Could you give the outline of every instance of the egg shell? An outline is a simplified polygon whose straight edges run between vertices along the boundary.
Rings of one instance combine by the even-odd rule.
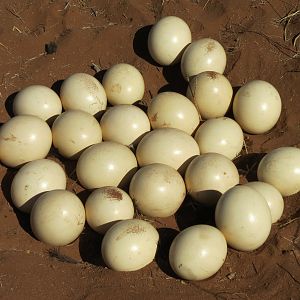
[[[133,271],[141,269],[152,262],[156,253],[159,236],[157,230],[148,222],[138,219],[133,219],[131,220],[126,220],[120,221],[113,225],[106,233],[102,242],[101,249],[102,256],[104,261],[108,267],[116,271]]]
[[[63,169],[59,164],[54,161],[47,159],[39,159],[28,163],[21,167],[13,179],[11,186],[11,198],[14,205],[17,208],[21,211],[29,214],[31,210],[38,197],[43,193],[47,191],[58,189],[66,189],[66,175]]]

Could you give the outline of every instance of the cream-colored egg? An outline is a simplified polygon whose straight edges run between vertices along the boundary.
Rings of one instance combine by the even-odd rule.
[[[66,158],[71,159],[77,159],[82,151],[88,147],[94,144],[102,142],[102,133],[101,128],[98,122],[95,117],[88,113],[83,111],[77,110],[68,110],[60,115],[53,124],[52,128],[53,144],[60,154]]]
[[[144,111],[137,107],[133,105],[116,105],[116,106],[109,108],[104,114],[101,119],[100,123],[102,131],[103,136],[103,140],[108,141],[112,141],[120,143],[128,146],[132,144],[136,146],[141,139],[145,133],[150,131],[150,123],[148,118]]]
[[[213,39],[209,38],[203,38],[198,40],[191,43],[185,50],[182,56],[181,63],[181,71],[184,78],[189,81],[191,77],[203,72],[208,71],[214,71],[223,74],[226,66],[226,54],[224,49],[221,44],[217,41]]]
[[[257,174],[259,181],[263,181],[272,185],[280,192],[282,196],[289,196],[298,193],[300,190],[300,149],[293,147],[281,147],[271,151],[267,155],[263,157],[259,164]]]
[[[143,77],[139,70],[130,64],[121,63],[113,66],[106,71],[104,75],[102,83],[106,93],[109,103],[113,105],[126,104],[131,104],[142,99],[144,94],[145,86]]]
[[[137,169],[137,162],[135,156],[129,148],[121,144],[113,142],[101,142],[103,143],[96,144],[90,147],[83,152],[79,158],[76,168],[77,177],[79,181],[85,188],[90,189],[98,188],[106,186],[117,186],[121,188],[124,188],[128,186],[131,179]]]
[[[154,97],[148,107],[147,113],[153,129],[162,128],[166,127],[169,128],[176,128],[182,130],[191,135],[199,125],[200,119],[199,115],[196,108],[190,100],[184,96],[178,93],[172,92],[163,92]]]
[[[215,205],[223,193],[239,183],[239,175],[236,167],[231,160],[223,155],[216,153],[207,153],[197,157],[192,160],[187,169],[185,175],[185,181],[187,190],[194,200],[206,205]]]
[[[262,195],[250,187],[244,186],[236,186],[224,193],[217,204],[215,212],[215,220],[217,227],[224,235],[228,244],[235,249],[243,251],[251,251],[260,247],[268,238],[271,228],[271,223],[272,223],[270,210],[266,201]]]
[[[250,187],[257,191],[258,192],[264,197],[268,204],[271,214],[272,219],[272,223],[274,223],[278,221],[282,215],[283,214],[284,206],[284,202],[282,196],[278,190],[276,188],[269,184],[264,182],[254,181],[256,182],[250,182],[245,185],[249,187]]]
[[[107,186],[94,190],[88,198],[85,204],[86,218],[89,225],[92,229],[101,234],[105,234],[107,230],[119,220],[132,219],[134,215],[134,207],[131,199],[128,194],[124,191],[116,187],[111,186]]]
[[[0,127],[0,159],[7,167],[18,167],[27,162],[34,160],[45,158],[51,148],[52,142],[52,136],[50,128],[46,122],[38,117],[26,115],[20,115],[12,118]]]
[[[57,189],[66,189],[66,176],[64,171],[62,167],[57,163],[51,160],[45,159],[40,159],[38,160],[32,161],[26,164],[18,171],[13,180],[11,186],[11,196],[14,206],[23,212],[30,213],[31,210],[38,197],[44,192]]]
[[[187,91],[187,97],[193,102],[199,113],[202,119],[208,119],[221,117],[225,115],[229,108],[231,103],[233,93],[233,89],[230,83],[227,78],[223,75],[219,73],[212,71],[207,71],[199,74],[191,78]]]
[[[90,75],[85,73],[75,73],[63,81],[60,91],[60,96],[63,106],[65,110],[81,110],[89,113],[95,115],[102,111],[106,109],[107,103],[107,99],[105,91],[101,83],[97,79]]]
[[[156,253],[159,236],[157,230],[148,222],[138,219],[134,219],[130,220],[126,220],[120,221],[112,226],[106,233],[102,242],[101,249],[103,259],[108,267],[116,271],[133,271],[141,269],[152,262]]]
[[[41,85],[32,85],[23,89],[18,93],[14,99],[13,104],[13,110],[15,115],[33,115],[51,123],[62,111],[62,105],[59,96],[51,89],[45,86]]]
[[[64,246],[74,241],[81,233],[84,227],[85,221],[85,212],[84,207],[80,199],[72,192],[64,190],[54,190],[45,193],[38,198],[31,211],[30,220],[31,228],[36,238],[45,243],[54,246]]]
[[[154,163],[160,163],[168,165],[176,169],[182,174],[184,174],[186,168],[190,161],[196,156],[200,154],[198,145],[194,139],[189,135],[185,132],[178,129],[170,128],[162,128],[160,129],[156,129],[145,135],[139,144],[137,148],[136,155],[139,165],[142,166],[148,165]]]
[[[185,184],[183,179],[179,173],[173,168],[167,165],[155,163],[155,164],[147,165],[138,170],[133,177],[130,184],[130,188],[129,192],[138,210],[144,215],[152,217],[167,217],[173,215],[178,210],[184,199],[186,194]]]
[[[217,228],[207,225],[195,225],[185,229],[179,233],[173,241],[170,248],[169,255],[169,262],[174,272],[180,277],[186,280],[201,280],[209,278],[216,273],[222,266],[226,258],[227,252],[227,244],[224,236]]]
[[[254,80],[247,83],[239,89],[234,98],[233,105],[233,111],[235,120],[237,121],[244,131],[253,134],[261,134],[266,132],[273,128],[279,119],[282,105],[280,95],[273,85],[265,81],[259,80]]]
[[[149,52],[153,59],[158,63],[162,65],[170,65],[175,63],[179,61],[186,46],[191,42],[192,38],[190,29],[186,22],[180,18],[175,16],[167,16],[160,19],[157,23],[153,25],[149,33],[148,38],[148,46]]]
[[[220,117],[222,118],[211,119],[204,122],[198,129],[195,135],[195,139],[199,146],[201,154],[210,153],[218,153],[223,155],[230,159],[234,158],[239,154],[242,149],[244,139],[242,130],[238,123],[231,119],[224,117]]]

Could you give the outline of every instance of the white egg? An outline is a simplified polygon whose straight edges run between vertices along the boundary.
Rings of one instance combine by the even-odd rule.
[[[260,247],[267,239],[270,233],[272,220],[271,219],[271,215],[269,207],[266,201],[262,195],[253,189],[244,185],[234,187],[223,194],[217,204],[215,212],[215,220],[217,228],[223,233],[229,246],[242,251],[251,251]]]
[[[63,106],[65,110],[81,110],[89,113],[95,115],[102,111],[106,109],[107,103],[107,99],[105,91],[103,87],[99,81],[91,75],[84,73],[75,73],[63,81],[60,91],[60,95]]]
[[[230,83],[227,78],[223,75],[213,71],[206,71],[192,77],[189,83],[187,91],[187,97],[193,102],[203,120],[221,117],[225,115],[229,108],[231,103],[233,93],[233,89]]]
[[[118,143],[112,142],[102,142],[94,145],[85,150],[81,155],[77,163],[76,170],[77,177],[79,181],[85,188],[90,189],[98,188],[106,186],[117,186],[121,188],[124,188],[128,186],[131,179],[137,169],[137,162],[135,156],[129,148]]]
[[[108,267],[116,271],[133,271],[141,269],[152,262],[156,253],[159,236],[157,230],[149,223],[145,221],[137,219],[133,219],[131,220],[126,220],[120,221],[113,225],[106,233],[102,242],[101,251],[103,259]]]
[[[108,229],[119,220],[132,219],[134,215],[134,208],[132,200],[126,192],[116,187],[111,186],[107,186],[94,190],[88,198],[85,204],[86,218],[89,225],[92,229],[101,234],[105,234]]]
[[[59,96],[51,89],[45,86],[41,85],[31,85],[24,88],[19,92],[14,99],[13,104],[13,110],[15,115],[33,115],[39,117],[45,121],[52,123],[55,118],[62,112],[62,105]]]
[[[169,258],[170,264],[174,272],[180,277],[186,280],[201,280],[209,278],[217,272],[222,266],[226,258],[227,252],[227,244],[225,238],[221,232],[214,227],[206,225],[196,225],[187,228],[180,232],[173,241],[169,253]]]
[[[187,169],[185,175],[185,181],[188,193],[191,195],[194,200],[206,205],[215,205],[223,193],[239,183],[239,175],[236,167],[231,160],[223,155],[216,153],[207,153],[197,157],[192,160]]]
[[[140,142],[137,148],[136,155],[139,165],[142,166],[148,165],[154,163],[160,163],[168,165],[176,169],[182,174],[184,173],[187,166],[193,157],[200,154],[198,145],[194,139],[189,135],[185,132],[178,129],[172,128],[159,128],[161,129],[156,129],[146,134]]]
[[[132,104],[142,99],[144,94],[145,86],[143,77],[139,70],[130,64],[121,63],[115,65],[111,67],[105,72],[102,83],[106,93],[109,103],[113,105],[126,104]]]
[[[45,243],[54,246],[64,246],[74,241],[81,233],[84,227],[85,221],[85,212],[84,207],[80,199],[74,194],[65,190],[54,190],[45,193],[38,198],[32,209],[30,217],[31,228],[36,238]]]
[[[188,25],[181,18],[174,16],[167,16],[160,19],[151,29],[148,36],[148,47],[150,54],[155,61],[162,65],[170,65],[175,63],[179,61],[186,46],[190,43],[192,39],[191,32]]]
[[[150,123],[148,118],[144,111],[137,107],[133,105],[116,105],[116,106],[109,108],[104,114],[101,119],[100,123],[102,131],[103,136],[103,140],[108,141],[113,141],[128,146],[132,144],[136,146],[145,133],[150,131]]]
[[[199,125],[200,121],[199,115],[196,108],[190,100],[184,96],[178,93],[172,92],[164,92],[159,94],[151,100],[151,103],[149,104],[147,113],[153,129],[162,128],[166,127],[169,128],[176,128],[182,130],[191,135]]]
[[[133,177],[130,184],[130,188],[129,192],[138,210],[144,215],[152,217],[167,217],[173,215],[178,210],[184,199],[186,194],[185,184],[184,181],[178,172],[173,168],[167,165],[155,163],[155,164],[147,165],[138,170]]]
[[[234,98],[233,105],[233,109],[234,117],[244,131],[253,134],[262,134],[272,129],[279,119],[282,105],[280,95],[273,85],[265,81],[259,80],[254,80],[247,83],[239,89]]]
[[[191,43],[185,50],[182,56],[181,63],[181,71],[184,78],[189,81],[191,77],[203,72],[208,71],[214,71],[223,74],[226,66],[226,54],[224,49],[221,44],[217,41],[213,39],[209,38],[203,38],[198,40]]]
[[[44,192],[57,189],[66,189],[66,175],[63,169],[59,164],[54,161],[46,159],[39,159],[28,163],[21,167],[13,179],[11,186],[11,196],[14,206],[23,212],[30,213],[31,210],[38,197]]]
[[[244,139],[242,130],[238,123],[233,120],[229,118],[223,117],[219,117],[221,118],[212,119],[205,121],[198,129],[195,135],[195,139],[198,144],[200,149],[200,153],[203,154],[212,152],[221,154],[232,160],[234,158],[239,154],[242,149]]]
[[[102,133],[101,128],[98,121],[90,114],[86,112],[78,110],[68,110],[60,115],[54,122],[52,128],[53,144],[60,154],[66,158],[71,159],[77,159],[82,151],[88,147],[94,144],[102,142]]]
[[[293,147],[280,147],[269,152],[260,162],[258,167],[257,176],[259,180],[268,183],[272,185],[280,192],[282,196],[289,196],[298,193],[300,190],[300,149]]]
[[[23,164],[33,160],[41,159],[46,157],[52,145],[52,136],[50,128],[46,122],[38,117],[27,115],[20,115],[12,118],[0,127],[0,159],[7,167],[19,167]]]
[[[264,197],[267,202],[270,209],[272,219],[272,223],[274,223],[278,221],[282,215],[283,214],[284,206],[284,202],[282,196],[278,190],[276,188],[269,184],[264,182],[254,181],[256,182],[250,182],[246,184],[246,186],[250,187],[257,191],[258,192]]]

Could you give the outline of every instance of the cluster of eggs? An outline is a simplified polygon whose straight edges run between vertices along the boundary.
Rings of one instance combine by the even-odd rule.
[[[258,181],[240,185],[238,170],[232,161],[243,148],[243,130],[249,133],[260,134],[272,129],[280,116],[281,100],[277,90],[269,83],[259,80],[251,81],[240,88],[233,100],[233,112],[235,120],[224,117],[231,104],[233,93],[231,84],[223,74],[226,64],[226,55],[224,49],[216,40],[205,38],[192,42],[190,29],[184,21],[177,17],[171,16],[160,19],[151,29],[148,39],[149,52],[155,61],[162,65],[169,65],[181,61],[182,76],[190,82],[186,96],[171,91],[158,94],[150,103],[146,113],[134,104],[143,98],[145,86],[141,73],[133,66],[125,63],[114,65],[106,71],[102,83],[90,75],[83,73],[76,73],[67,78],[62,84],[59,97],[53,90],[41,85],[32,85],[21,90],[14,99],[13,108],[15,115],[0,128],[0,161],[8,167],[20,168],[12,181],[11,196],[14,206],[30,216],[32,231],[39,240],[54,246],[67,245],[76,239],[83,230],[86,221],[93,230],[104,235],[101,252],[106,265],[117,271],[132,271],[142,268],[154,259],[159,239],[158,232],[151,223],[134,217],[134,205],[143,216],[156,217],[167,217],[173,215],[180,207],[188,193],[195,201],[210,206],[216,205],[215,214],[216,227],[205,225],[194,225],[180,232],[172,243],[169,254],[170,265],[177,275],[187,280],[198,280],[210,277],[220,269],[227,255],[227,245],[242,251],[251,251],[261,246],[267,239],[273,223],[281,217],[284,205],[282,197],[297,193],[300,189],[300,150],[292,147],[284,147],[273,150],[264,157],[258,167]],[[92,191],[84,206],[76,194],[66,190],[66,175],[60,164],[46,158],[52,144],[65,159],[77,160],[76,171],[78,180],[83,187]]]

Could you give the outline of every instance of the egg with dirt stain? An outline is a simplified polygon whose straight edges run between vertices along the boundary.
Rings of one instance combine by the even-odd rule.
[[[181,71],[184,78],[188,81],[190,81],[191,77],[203,72],[208,71],[213,71],[218,73],[223,74],[226,66],[226,54],[224,49],[221,44],[217,41],[213,39],[209,38],[203,38],[198,40],[191,43],[185,50],[182,56],[181,63]]]
[[[222,154],[214,153],[207,153],[197,157],[192,160],[187,169],[185,175],[185,181],[188,192],[194,200],[205,205],[215,205],[223,193],[239,183],[239,174],[237,169],[233,162]]]
[[[58,95],[51,89],[45,86],[41,85],[31,85],[24,88],[20,91],[18,93],[14,99],[13,104],[13,110],[15,115],[33,115],[41,118],[51,124],[57,116],[61,114],[62,110],[62,104]]]
[[[31,210],[38,197],[43,193],[47,191],[58,189],[65,189],[67,180],[66,175],[63,169],[57,162],[47,159],[39,159],[28,163],[21,167],[13,179],[11,186],[11,196],[13,204],[17,208],[21,211],[29,214]]]
[[[60,115],[54,122],[52,127],[53,145],[63,157],[70,159],[77,159],[83,150],[92,145],[98,143],[102,142],[102,133],[101,128],[98,122],[95,117],[88,113],[80,110],[68,110]]]
[[[144,94],[145,86],[143,77],[139,70],[130,64],[121,63],[113,66],[108,69],[105,73],[102,82],[104,88],[108,99],[109,103],[113,105],[126,104],[132,104],[142,99]]]
[[[137,219],[130,220],[126,220],[120,221],[112,226],[106,233],[103,239],[101,247],[101,251],[104,262],[110,268],[116,271],[133,271],[141,269],[152,262],[156,253],[159,235],[156,229],[149,223],[143,220]]]
[[[228,110],[232,101],[233,89],[228,79],[223,75],[219,73],[212,71],[206,71],[192,77],[190,81],[188,86],[186,95],[194,104],[200,114],[201,118],[205,120],[224,116]]]
[[[84,73],[75,73],[70,76],[66,79],[63,82],[60,89],[60,96],[64,110],[81,110],[89,113],[93,115],[99,114],[100,112],[105,110],[107,105],[107,99],[105,91],[101,83],[94,77],[88,74]]]
[[[175,16],[167,16],[160,19],[157,23],[153,25],[149,33],[148,38],[148,49],[152,58],[158,63],[165,66],[177,63],[181,58],[183,52],[186,46],[191,42],[192,38],[190,29],[186,22],[180,18]]]
[[[173,270],[177,275],[186,280],[203,280],[208,278],[217,273],[224,263],[227,253],[227,244],[224,236],[217,228],[207,225],[194,225],[183,230],[176,236],[171,245],[169,253],[169,258],[170,264]]]
[[[192,102],[187,98],[179,93],[173,92],[164,92],[160,93],[152,99],[148,107],[147,113],[153,129],[162,128],[176,128],[182,130],[191,135],[195,131],[198,126],[200,122],[200,118],[196,108]]]
[[[74,241],[81,233],[84,227],[85,221],[85,212],[84,207],[80,199],[72,192],[65,190],[54,190],[45,193],[38,198],[32,209],[30,217],[30,222],[33,233],[37,239],[49,245],[56,246],[64,246]]]
[[[93,230],[101,234],[105,234],[108,229],[114,224],[120,220],[132,219],[134,215],[134,208],[133,203],[131,199],[127,193],[121,189],[111,186],[107,186],[94,190],[89,196],[85,204],[86,218],[89,225]]]
[[[138,210],[144,215],[152,217],[167,217],[172,215],[177,211],[184,200],[186,193],[185,184],[183,179],[175,169],[167,165],[155,163],[155,164],[148,165],[143,167],[136,172],[131,181],[129,192]]]
[[[0,159],[7,167],[18,167],[30,161],[45,158],[50,150],[52,143],[52,136],[50,128],[46,122],[39,117],[27,115],[20,115],[12,118],[0,127]]]

